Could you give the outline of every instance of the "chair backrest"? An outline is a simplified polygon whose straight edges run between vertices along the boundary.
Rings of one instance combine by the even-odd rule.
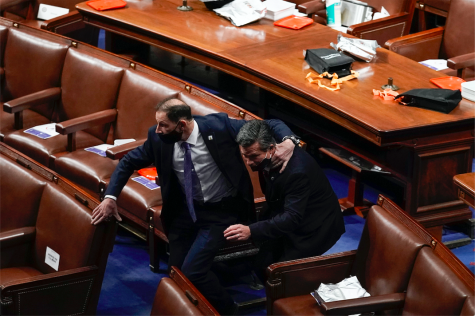
[[[5,72],[3,97],[6,101],[49,88],[60,86],[60,81],[63,64],[70,41],[70,40],[49,34],[45,32],[35,32],[34,30],[20,26],[20,29],[13,27],[9,29],[4,54],[4,70]],[[53,108],[47,105],[36,107],[33,109],[51,120]]]
[[[410,12],[410,10],[414,10],[414,7],[410,8],[410,2],[411,4],[412,0],[393,0],[389,1],[385,0],[367,0],[366,3],[373,8],[373,12],[381,12],[381,8],[383,7],[388,11],[390,15],[393,15],[405,12]]]
[[[1,194],[0,203],[0,233],[10,230],[30,226],[35,226],[42,193],[46,185],[45,179],[35,174],[30,172],[18,164],[2,154],[0,154],[0,167],[1,171],[0,182],[0,190]]]
[[[4,53],[6,44],[6,40],[8,36],[8,32],[9,28],[7,26],[1,25],[0,26],[0,67],[3,67],[4,65]]]
[[[60,104],[53,120],[59,122],[83,116],[89,114],[113,108],[115,107],[120,84],[124,70],[122,68],[125,64],[122,60],[106,54],[102,54],[92,49],[80,44],[85,49],[76,49],[71,47],[68,51],[65,58],[61,80],[61,87],[62,91]],[[110,125],[106,124],[85,130],[87,132],[105,142],[108,134]]]
[[[462,316],[471,316],[475,315],[475,296],[469,296],[471,297],[467,297],[462,308],[462,310],[460,314]]]
[[[103,236],[105,226],[101,225],[97,226],[91,225],[91,210],[79,202],[57,185],[49,184],[44,189],[39,208],[36,226],[36,233],[33,262],[35,267],[43,273],[47,273],[56,272],[53,268],[45,263],[45,256],[47,247],[51,249],[60,255],[59,271],[83,267],[94,264],[99,254],[93,250],[98,248],[98,244]]]
[[[403,310],[403,315],[460,315],[466,298],[474,294],[451,268],[451,264],[454,264],[451,257],[441,258],[429,247],[424,247],[419,253],[416,259],[409,282],[406,295],[405,304]]]
[[[451,0],[451,4],[446,22],[443,41],[442,40],[441,55],[442,58],[450,58],[473,52],[475,51],[475,23],[474,25],[475,17],[475,1],[471,0]]]
[[[409,280],[414,262],[420,249],[426,245],[423,239],[418,236],[402,222],[400,218],[397,218],[392,214],[376,204],[370,209],[358,248],[352,274],[357,276],[362,286],[372,295],[381,295],[405,291]]]

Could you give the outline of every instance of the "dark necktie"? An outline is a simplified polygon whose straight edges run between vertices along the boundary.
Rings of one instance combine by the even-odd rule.
[[[195,196],[202,196],[201,187],[198,177],[194,169],[193,163],[191,157],[191,152],[189,143],[184,142],[180,145],[184,151],[184,183],[186,200],[189,212],[194,222],[197,220],[195,210],[194,211],[193,198]]]

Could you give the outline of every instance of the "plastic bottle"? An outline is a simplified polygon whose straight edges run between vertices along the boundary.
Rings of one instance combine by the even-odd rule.
[[[326,0],[327,22],[327,26],[334,28],[338,28],[341,27],[341,0]]]

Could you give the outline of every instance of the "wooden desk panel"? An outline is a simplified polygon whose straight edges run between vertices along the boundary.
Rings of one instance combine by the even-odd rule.
[[[205,8],[204,4],[196,0],[188,1],[194,10],[190,12],[177,11],[176,7],[182,4],[181,0],[129,1],[126,8],[101,12],[93,9],[83,3],[76,5],[86,23],[120,34],[200,62],[235,76],[291,101],[301,107],[292,109],[271,109],[283,119],[293,123],[322,138],[328,139],[327,135],[321,135],[319,126],[314,123],[315,116],[332,122],[363,139],[355,146],[353,140],[332,139],[331,142],[352,152],[361,154],[378,164],[384,164],[403,185],[405,192],[404,209],[427,227],[440,227],[445,223],[471,218],[471,212],[457,197],[452,185],[452,179],[455,174],[470,172],[474,139],[475,103],[464,100],[449,114],[402,106],[394,102],[382,100],[372,95],[372,89],[378,89],[387,82],[387,77],[393,77],[401,92],[416,88],[437,88],[428,80],[443,75],[404,57],[383,49],[378,49],[377,59],[370,63],[356,61],[352,68],[361,73],[358,79],[345,82],[340,91],[333,92],[308,83],[304,78],[310,69],[306,69],[302,50],[329,46],[330,42],[336,42],[338,32],[322,25],[314,24],[297,31],[273,26],[272,22],[264,19],[242,27],[235,27],[228,21]]]
[[[465,174],[456,175],[453,179],[458,191],[458,196],[462,201],[471,206],[475,208],[475,173],[467,173]]]

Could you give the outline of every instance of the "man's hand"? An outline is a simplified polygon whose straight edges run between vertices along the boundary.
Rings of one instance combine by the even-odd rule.
[[[282,167],[279,173],[282,173],[285,169],[289,161],[293,154],[293,151],[295,147],[295,144],[289,139],[288,139],[283,142],[279,144],[276,145],[276,150],[273,156],[271,161],[272,163],[272,168],[278,167],[278,166],[282,165]]]
[[[122,221],[121,218],[118,213],[116,201],[113,199],[107,198],[99,204],[93,211],[91,224],[96,225],[102,222],[103,221],[109,221],[111,217],[115,217],[118,221]]]
[[[224,237],[228,240],[248,240],[251,235],[251,233],[249,227],[244,225],[239,224],[235,224],[228,227],[224,232]]]

